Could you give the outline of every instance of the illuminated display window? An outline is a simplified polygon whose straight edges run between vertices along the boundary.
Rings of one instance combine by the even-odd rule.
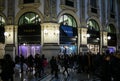
[[[59,20],[60,26],[60,44],[76,44],[77,42],[77,25],[75,20],[71,15],[65,14],[61,16]]]

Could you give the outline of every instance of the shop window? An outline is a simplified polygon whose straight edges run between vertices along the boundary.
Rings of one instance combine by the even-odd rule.
[[[90,19],[87,23],[87,25],[88,29],[87,34],[91,35],[86,39],[88,39],[88,43],[95,44],[99,44],[100,42],[100,31],[98,23],[94,20],[92,19]]]
[[[117,41],[116,30],[113,24],[109,24],[111,25],[108,25],[107,30],[108,34],[107,34],[109,38],[110,36],[110,39],[108,39],[108,46],[116,46],[117,42],[115,41]]]
[[[73,18],[74,17],[68,14],[65,14],[61,16],[59,20],[60,26],[60,44],[76,44],[77,42],[77,25],[75,19]]]

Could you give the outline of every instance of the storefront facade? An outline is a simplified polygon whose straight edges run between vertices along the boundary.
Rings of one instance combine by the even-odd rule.
[[[110,0],[115,2],[113,3],[115,4],[104,2],[101,0],[99,2],[96,0],[95,1],[89,0],[73,0],[75,1],[67,0],[28,0],[30,1],[23,0],[19,0],[21,1],[15,0],[13,4],[9,1],[7,1],[8,5],[4,0],[1,0],[0,19],[0,34],[2,38],[0,40],[0,44],[1,46],[0,50],[2,54],[1,53],[1,58],[6,53],[11,53],[12,56],[23,54],[26,57],[30,55],[31,53],[34,57],[35,54],[45,54],[48,58],[52,56],[52,55],[65,54],[78,54],[81,52],[85,53],[87,52],[91,52],[95,54],[105,52],[106,49],[110,49],[110,52],[115,52],[120,49],[119,48],[119,23],[120,19],[116,17],[119,16],[120,11],[120,4],[119,0],[118,1]],[[103,3],[105,4],[100,4]],[[114,6],[109,6],[112,5]]]

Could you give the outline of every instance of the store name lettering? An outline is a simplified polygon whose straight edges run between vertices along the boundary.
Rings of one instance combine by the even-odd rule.
[[[24,30],[24,32],[35,32],[35,30]]]

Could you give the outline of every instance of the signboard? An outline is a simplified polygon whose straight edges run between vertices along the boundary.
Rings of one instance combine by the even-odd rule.
[[[18,27],[18,35],[24,36],[25,35],[40,35],[41,33],[41,29],[40,25],[28,24],[30,25],[23,25]]]

